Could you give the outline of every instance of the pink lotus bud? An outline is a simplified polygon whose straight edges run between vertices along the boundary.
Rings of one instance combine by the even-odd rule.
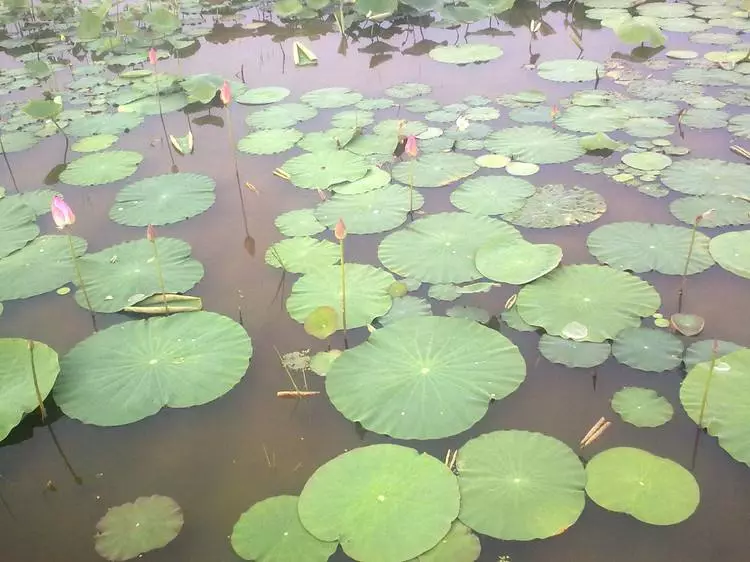
[[[340,218],[337,223],[334,230],[334,234],[337,240],[341,241],[345,239],[347,234],[346,227],[342,219]]]
[[[417,144],[417,140],[415,136],[411,135],[413,136],[408,136],[405,145],[405,149],[406,154],[412,158],[416,158],[419,152]]]
[[[156,238],[156,233],[155,229],[153,225],[149,224],[147,227],[146,235],[149,242],[155,242]]]
[[[149,50],[148,54],[148,58],[151,65],[156,65],[157,63],[157,52],[153,47]]]
[[[69,205],[59,196],[54,196],[51,203],[51,213],[54,221],[58,229],[62,229],[67,226],[73,225],[75,222],[75,216]]]
[[[560,113],[560,109],[557,105],[553,105],[550,112],[551,117],[554,121],[557,117]]]
[[[228,82],[225,80],[220,90],[220,99],[224,105],[228,105],[231,101],[232,97],[231,92],[231,88]]]

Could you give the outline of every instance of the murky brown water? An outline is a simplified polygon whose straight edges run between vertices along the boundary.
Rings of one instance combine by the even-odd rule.
[[[282,275],[262,262],[266,248],[281,237],[272,222],[280,212],[315,205],[318,194],[297,189],[270,173],[293,153],[269,157],[240,156],[241,176],[259,189],[259,194],[244,190],[245,216],[258,253],[252,258],[244,249],[245,230],[224,127],[193,125],[196,154],[177,158],[180,170],[204,173],[218,180],[217,201],[208,212],[185,222],[160,229],[161,234],[188,240],[207,275],[193,292],[203,297],[205,308],[237,319],[240,310],[255,349],[249,373],[233,391],[209,405],[183,410],[166,410],[141,422],[118,428],[91,427],[60,416],[47,428],[33,415],[0,446],[0,542],[3,562],[92,562],[100,560],[92,548],[95,524],[108,507],[156,493],[175,497],[185,512],[185,528],[169,547],[143,556],[153,562],[229,562],[238,560],[227,539],[239,515],[255,502],[277,494],[297,494],[315,468],[347,449],[389,439],[371,433],[361,434],[323,396],[302,402],[277,400],[275,393],[290,386],[274,350],[324,349],[287,316],[280,299],[273,300]],[[297,95],[317,87],[348,86],[375,98],[388,86],[408,80],[433,85],[432,97],[442,102],[458,101],[470,93],[491,97],[528,88],[543,89],[552,101],[566,96],[573,88],[540,80],[533,71],[521,68],[529,60],[528,30],[515,29],[516,37],[481,37],[482,42],[499,43],[506,53],[502,59],[486,65],[455,67],[394,51],[391,58],[371,69],[372,54],[357,52],[369,44],[368,39],[350,45],[346,57],[338,53],[340,37],[332,32],[309,43],[321,61],[317,68],[294,68],[290,41],[276,43],[266,36],[221,42],[225,36],[242,36],[241,28],[218,29],[181,68],[186,73],[211,72],[229,77],[243,69],[248,85],[287,85]],[[702,436],[694,473],[701,487],[701,505],[688,521],[672,527],[648,526],[624,515],[607,512],[589,501],[578,523],[560,537],[526,543],[482,539],[482,561],[493,561],[505,553],[515,562],[738,562],[747,559],[747,527],[750,520],[750,474],[746,465],[733,461],[711,437]],[[502,329],[520,348],[528,364],[527,379],[517,392],[492,407],[472,430],[444,441],[404,443],[440,457],[476,434],[513,427],[547,433],[573,446],[600,415],[612,416],[608,400],[624,384],[653,387],[675,406],[675,418],[663,427],[643,430],[618,422],[586,452],[587,458],[606,447],[625,445],[640,447],[690,466],[695,427],[679,406],[680,372],[653,374],[628,369],[611,359],[598,369],[595,389],[591,371],[568,369],[539,358],[536,335]],[[652,199],[600,176],[582,176],[566,165],[549,165],[530,180],[535,184],[556,183],[576,184],[596,190],[606,198],[610,208],[602,219],[590,225],[550,230],[521,230],[533,242],[554,241],[564,249],[564,263],[592,262],[584,241],[590,231],[607,222],[630,220],[674,223],[665,199]],[[91,252],[144,235],[143,231],[114,224],[106,216],[120,186],[137,179],[170,171],[166,144],[150,142],[163,134],[157,116],[136,131],[123,136],[117,146],[146,154],[136,175],[123,182],[93,189],[61,188],[79,218],[74,231],[88,240]],[[29,337],[46,342],[62,355],[91,332],[90,316],[71,299],[54,294],[7,303],[0,321],[0,337]],[[750,346],[748,283],[716,267],[688,279],[687,308],[707,319],[703,338],[720,338]],[[36,189],[63,154],[63,138],[53,138],[11,158],[21,190]],[[578,56],[556,13],[547,20],[559,32],[532,44],[539,61]],[[688,131],[685,142],[700,156],[740,161],[729,152],[727,133]],[[456,31],[433,29],[396,34],[388,42],[404,50],[420,39],[456,41]],[[488,295],[463,296],[461,302],[499,313],[514,289],[504,285]],[[603,61],[612,51],[612,34],[584,31],[585,57]],[[675,311],[679,278],[646,274],[662,295],[664,315]],[[374,262],[379,236],[356,237],[348,247],[351,259]],[[429,190],[425,211],[449,210],[448,191]],[[183,112],[165,116],[169,132],[183,135],[187,127]],[[244,135],[247,107],[232,106],[235,135]],[[331,112],[299,126],[302,131],[322,129]],[[124,315],[99,316],[100,328],[127,319]],[[687,46],[686,35],[671,38],[670,49]],[[1,167],[0,184],[11,186],[5,167]],[[310,375],[311,387],[322,390],[322,380]],[[470,31],[488,27],[482,22],[469,26]],[[295,276],[287,275],[284,296]],[[378,112],[379,117],[397,113],[395,109]],[[442,313],[445,304],[435,303],[432,309]],[[163,67],[176,71],[176,64],[169,60]],[[509,125],[505,110],[499,125]],[[339,551],[331,560],[347,560]],[[49,216],[41,221],[51,231]],[[2,64],[18,64],[5,57]]]

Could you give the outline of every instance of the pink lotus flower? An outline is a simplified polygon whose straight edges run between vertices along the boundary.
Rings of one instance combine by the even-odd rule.
[[[340,218],[337,223],[334,230],[334,234],[337,240],[344,240],[347,234],[346,227],[342,219]]]
[[[59,196],[54,196],[51,203],[51,213],[57,228],[62,229],[75,223],[75,216],[70,206]]]
[[[417,140],[415,136],[411,135],[413,136],[408,136],[405,145],[405,152],[408,156],[412,158],[416,158],[419,152],[417,144]]]
[[[148,54],[148,58],[151,65],[156,65],[157,63],[157,52],[153,47],[149,50]]]
[[[149,224],[147,227],[146,235],[149,242],[155,242],[156,238],[156,233],[155,229],[153,225]]]
[[[228,105],[231,101],[232,97],[231,92],[231,88],[228,82],[225,80],[220,90],[220,99],[224,105]]]

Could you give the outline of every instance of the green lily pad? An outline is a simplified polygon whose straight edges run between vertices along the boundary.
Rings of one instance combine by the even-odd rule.
[[[391,177],[388,172],[375,166],[371,166],[365,176],[358,180],[337,184],[333,188],[336,194],[353,195],[360,194],[384,188],[389,184]]]
[[[366,175],[370,167],[364,158],[346,151],[326,151],[300,155],[287,160],[282,166],[283,170],[290,176],[290,180],[295,186],[306,189],[326,189],[336,184],[358,180]]]
[[[438,154],[424,154],[415,160],[401,162],[394,167],[392,172],[393,178],[407,185],[413,184],[414,187],[441,187],[470,176],[478,170],[478,166],[474,162],[474,158],[464,154],[454,153],[442,153]]]
[[[557,59],[559,60],[546,61],[539,64],[537,68],[539,76],[544,79],[559,82],[576,82],[593,81],[597,79],[597,72],[600,77],[604,76],[605,71],[603,65],[597,62],[583,59]]]
[[[655,19],[651,17],[637,16],[625,18],[620,21],[614,26],[613,30],[619,39],[626,43],[639,45],[647,42],[653,47],[660,47],[666,42],[666,38],[660,29]]]
[[[294,496],[277,496],[266,499],[255,504],[241,516],[235,525],[231,537],[232,547],[237,555],[245,560],[261,562],[298,562],[303,559],[310,562],[326,562],[338,547],[337,542],[323,542],[312,536],[301,524],[298,513],[298,498]]]
[[[606,210],[606,202],[601,195],[593,191],[575,186],[570,188],[557,184],[552,184],[539,187],[531,197],[527,198],[523,207],[516,211],[502,215],[505,220],[519,226],[533,228],[550,228],[587,223],[597,220]]]
[[[481,308],[472,306],[454,306],[446,309],[446,316],[454,318],[461,318],[482,324],[487,324],[491,318],[490,314],[485,310]]]
[[[593,231],[587,239],[588,248],[598,261],[619,269],[641,273],[653,270],[668,275],[683,275],[693,236],[692,229],[670,225],[633,222],[608,223]],[[689,274],[699,273],[711,267],[714,262],[709,251],[710,238],[697,231],[687,272]]]
[[[191,101],[186,94],[180,92],[164,95],[151,95],[132,102],[123,104],[118,107],[118,112],[133,113],[147,116],[152,115],[166,114],[183,109]]]
[[[345,553],[355,560],[369,560],[380,562],[398,562],[419,556],[434,547],[445,537],[458,514],[460,499],[456,478],[446,466],[435,458],[408,448],[391,444],[380,444],[365,447],[344,453],[318,468],[305,485],[299,499],[299,517],[304,527],[313,535],[322,541],[339,541]],[[408,533],[395,532],[408,526],[413,531]],[[341,358],[334,363],[334,369]]]
[[[499,58],[503,53],[502,49],[494,45],[484,44],[460,44],[458,45],[438,46],[432,49],[429,53],[430,58],[439,62],[461,65],[472,63],[480,63]]]
[[[259,129],[283,129],[294,127],[297,123],[311,119],[317,115],[318,111],[308,105],[299,103],[285,103],[271,106],[252,113],[246,119],[246,123],[250,126]]]
[[[162,548],[175,539],[181,530],[184,522],[181,508],[172,498],[156,495],[148,497],[139,497],[133,502],[109,508],[106,514],[97,524],[97,533],[94,538],[96,552],[108,561],[122,561],[140,557],[143,553]]]
[[[613,151],[618,149],[622,146],[620,143],[614,140],[604,133],[599,132],[595,134],[582,137],[579,140],[581,147],[586,151],[608,150]],[[582,163],[576,166],[587,165],[587,163]]]
[[[125,187],[119,192],[109,213],[110,218],[120,224],[131,226],[164,225],[176,223],[202,213],[212,206],[215,200],[215,181],[207,176],[190,173],[173,173],[142,179]]]
[[[489,135],[485,141],[485,147],[491,152],[509,157],[524,162],[537,164],[558,163],[567,162],[584,154],[584,150],[580,145],[578,137],[549,128],[529,125],[531,126],[505,128]]]
[[[651,389],[635,387],[625,387],[614,394],[611,403],[612,409],[619,414],[624,421],[638,427],[658,427],[669,421],[673,415],[673,409],[669,401]]]
[[[408,188],[398,184],[391,184],[386,187],[354,195],[346,195],[336,194],[331,198],[320,204],[315,211],[315,216],[319,222],[330,228],[334,227],[338,220],[342,219],[346,225],[348,234],[366,234],[384,232],[396,228],[405,222],[410,210],[416,210],[422,207],[424,199],[420,193],[415,190],[410,194]]]
[[[365,343],[344,352],[333,366],[326,379],[326,389],[333,404],[346,418],[360,423],[367,429],[402,439],[435,439],[455,435],[469,428],[485,415],[491,400],[499,400],[514,392],[525,378],[525,363],[518,349],[500,333],[466,319],[429,316],[403,319],[375,332]],[[376,386],[366,383],[374,377],[389,382]]]
[[[331,335],[337,331],[339,327],[338,322],[338,312],[329,306],[321,306],[312,311],[305,320],[304,325],[304,329],[307,334],[322,340],[328,339]]]
[[[410,562],[476,562],[480,556],[481,550],[481,545],[478,537],[472,533],[470,529],[456,519],[447,535],[434,547]]]
[[[554,120],[556,124],[568,130],[587,133],[608,132],[614,131],[623,127],[628,118],[627,114],[621,110],[615,107],[593,107],[571,106],[561,115]]]
[[[378,251],[379,260],[390,270],[403,277],[412,277],[421,281],[432,283],[458,283],[478,279],[483,276],[475,267],[474,259],[478,248],[489,243],[511,243],[522,239],[517,230],[504,222],[481,216],[462,213],[439,213],[412,222],[404,229],[388,235],[380,244]]]
[[[126,178],[134,173],[143,159],[142,155],[136,152],[130,151],[115,150],[106,152],[88,154],[69,163],[65,170],[60,175],[60,181],[69,185],[84,186],[96,186],[114,182]]]
[[[326,240],[318,240],[309,237],[299,236],[278,242],[270,246],[265,255],[265,262],[272,267],[279,268],[292,273],[307,273],[320,268],[336,264],[340,258],[339,248],[337,244]]]
[[[33,372],[31,357],[32,352],[29,348],[29,340],[12,338],[1,338],[0,346],[0,441],[6,438],[13,428],[19,424],[24,416],[38,408],[37,383],[42,400],[47,397],[55,383],[59,372],[58,357],[55,351],[43,343],[33,342]],[[36,385],[34,378],[36,374]]]
[[[524,287],[519,292],[516,306],[522,319],[530,325],[542,327],[548,334],[563,336],[572,322],[580,323],[587,331],[579,340],[598,342],[613,338],[624,329],[638,326],[642,317],[650,316],[660,307],[661,300],[657,291],[649,284],[635,276],[609,267],[585,264],[562,267]]]
[[[668,188],[690,195],[742,195],[750,198],[750,186],[747,181],[747,165],[712,159],[691,159],[676,162],[661,174],[661,180]]]
[[[68,235],[39,236],[21,249],[0,260],[0,301],[27,298],[52,291],[72,280],[75,275],[70,250]],[[86,251],[86,240],[73,236],[72,241],[76,256],[80,256]]]
[[[273,103],[283,100],[291,94],[289,89],[282,87],[270,86],[250,89],[235,98],[236,103],[250,105],[261,105]]]
[[[263,129],[252,132],[238,141],[238,150],[244,153],[261,155],[276,154],[291,149],[304,135],[295,129]]]
[[[667,137],[674,133],[675,128],[672,124],[660,118],[646,117],[630,118],[625,125],[625,132],[634,137],[649,138]]]
[[[133,129],[139,126],[144,120],[144,116],[134,113],[106,113],[104,114],[87,116],[81,119],[71,121],[66,129],[66,133],[74,137],[87,137],[97,135],[120,135]]]
[[[338,108],[354,104],[362,100],[363,96],[359,93],[343,87],[331,87],[314,90],[306,93],[299,97],[301,101],[315,108],[324,109]]]
[[[326,227],[319,222],[315,217],[313,209],[301,209],[287,212],[280,215],[275,219],[274,223],[277,228],[283,235],[292,237],[297,236],[311,236],[317,234],[326,230]]]
[[[331,120],[331,124],[334,128],[353,129],[362,128],[372,124],[375,121],[373,113],[369,111],[357,110],[346,110],[336,113]]]
[[[607,342],[599,343],[580,341],[543,334],[539,342],[539,350],[542,355],[551,362],[561,364],[573,368],[593,368],[605,362],[611,354],[611,345]]]
[[[664,169],[672,164],[672,159],[665,155],[654,152],[647,151],[636,153],[627,153],[622,156],[622,162],[632,168],[647,171],[659,171]]]
[[[21,248],[39,235],[39,228],[36,223],[37,216],[33,209],[17,197],[5,197],[0,200],[0,258],[3,258]]]
[[[689,127],[701,129],[717,129],[724,128],[728,125],[729,113],[714,109],[689,108],[683,115],[681,119],[682,124]]]
[[[191,249],[188,243],[174,238],[158,238],[156,245],[158,249],[160,274],[154,252],[154,244],[145,238],[119,244],[98,252],[85,255],[78,261],[85,288],[85,294],[79,285],[76,295],[77,301],[82,307],[87,308],[86,294],[93,310],[97,312],[113,313],[153,295],[162,292],[181,293],[189,290],[200,281],[204,273],[203,266],[190,256]],[[162,291],[160,276],[164,281],[164,290]]]
[[[310,361],[310,369],[319,376],[325,377],[335,361],[342,353],[340,350],[332,350],[328,352],[319,352],[312,357]]]
[[[703,340],[692,343],[686,350],[683,360],[687,371],[691,370],[699,363],[710,362],[714,354],[714,340]],[[720,340],[716,340],[716,355],[717,359],[735,351],[743,349],[743,347],[734,343]]]
[[[20,152],[28,149],[34,146],[39,140],[39,138],[29,132],[23,131],[12,131],[0,134],[0,144],[5,153],[9,153]]]
[[[747,139],[750,139],[750,114],[734,115],[729,121],[729,132],[736,136]]]
[[[576,454],[564,443],[544,434],[525,431],[510,430],[490,432],[468,441],[459,451],[457,461],[461,499],[459,518],[464,524],[479,533],[503,540],[530,540],[550,537],[563,532],[577,521],[585,505],[584,487],[586,480],[584,469]]]
[[[71,147],[71,151],[84,153],[95,152],[106,149],[113,145],[119,138],[118,136],[109,134],[101,134],[82,138],[76,142]]]
[[[346,286],[346,328],[354,328],[368,325],[376,318],[387,313],[391,306],[392,299],[388,291],[394,280],[390,274],[380,269],[367,265],[347,262],[345,266]],[[339,326],[344,325],[341,315],[341,266],[329,266],[304,275],[294,283],[289,297],[286,302],[286,307],[291,317],[302,324],[312,311],[321,306],[329,306],[339,312]]]
[[[675,313],[669,318],[670,325],[675,330],[681,334],[690,337],[696,336],[702,332],[705,326],[705,319],[698,315],[685,313]]]
[[[391,97],[401,99],[406,99],[429,94],[432,90],[431,86],[425,84],[410,82],[406,82],[389,87],[385,90],[385,94]]]
[[[507,213],[519,210],[524,204],[527,198],[534,194],[536,190],[532,184],[522,179],[504,176],[483,176],[470,179],[463,183],[456,189],[451,192],[450,199],[452,204],[456,207],[467,212],[480,215],[495,215]]]
[[[102,426],[118,426],[135,422],[155,414],[163,407],[184,408],[208,403],[224,395],[238,383],[246,372],[252,352],[252,344],[244,328],[229,318],[210,312],[202,311],[121,323],[98,332],[76,345],[61,361],[61,372],[54,390],[55,401],[67,416],[86,423]]]
[[[625,328],[617,334],[613,342],[612,349],[613,356],[621,363],[640,370],[652,372],[661,372],[674,369],[681,363],[684,349],[682,342],[677,336],[663,330],[641,327]]]
[[[727,232],[711,239],[709,248],[710,248],[711,255],[722,268],[741,277],[750,278],[750,231]]]
[[[678,114],[680,109],[678,105],[670,101],[658,100],[626,99],[626,100],[617,100],[616,107],[630,116],[640,118],[648,117],[657,118],[667,118]]]
[[[323,131],[307,132],[302,139],[296,144],[301,148],[306,151],[318,153],[319,152],[334,151],[340,150],[343,146],[349,148],[349,144],[355,137],[357,132],[354,128],[349,129],[334,128]]]
[[[490,243],[479,248],[475,257],[476,268],[485,277],[495,281],[509,283],[515,285],[522,285],[530,282],[550,272],[558,266],[562,258],[562,250],[559,246],[552,244],[531,244],[524,241],[519,241],[509,244],[500,244]]]
[[[674,461],[654,455],[644,450],[627,447],[617,447],[598,453],[586,465],[586,493],[597,504],[607,510],[628,514],[643,522],[655,525],[673,525],[685,520],[693,514],[699,503],[700,493],[698,485],[692,474]]]
[[[394,323],[406,318],[417,316],[428,316],[432,315],[432,311],[430,303],[421,298],[407,295],[400,298],[394,299],[392,307],[387,314],[377,319],[378,323],[382,326],[386,326]]]

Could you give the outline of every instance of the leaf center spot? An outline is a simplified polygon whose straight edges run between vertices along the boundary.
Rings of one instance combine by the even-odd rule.
[[[429,374],[430,370],[428,367],[423,367],[420,372],[423,375]]]
[[[149,362],[150,365],[154,365],[158,363],[158,360],[156,359],[151,359]]]
[[[379,495],[377,498],[378,501],[380,502],[384,502],[386,498],[385,497],[384,495]]]

